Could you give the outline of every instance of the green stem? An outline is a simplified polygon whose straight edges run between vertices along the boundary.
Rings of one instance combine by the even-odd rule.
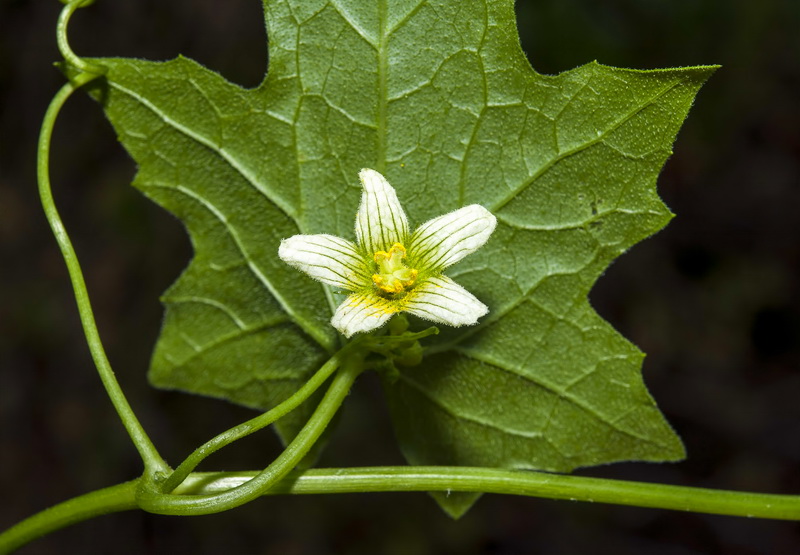
[[[70,95],[81,86],[98,76],[84,73],[62,87],[51,101],[43,120],[37,154],[37,173],[40,197],[46,216],[66,264],[74,292],[82,325],[90,351],[105,389],[143,461],[148,472],[168,472],[169,468],[160,456],[136,417],[118,383],[103,348],[94,318],[88,293],[78,259],[55,205],[52,193],[49,175],[49,157],[53,128],[59,112]]]
[[[99,490],[74,498],[49,508],[19,523],[0,534],[0,555],[10,553],[33,540],[70,525],[102,515],[137,508],[135,496],[139,480],[128,482]]]
[[[142,484],[137,499],[141,508],[147,511],[162,514],[185,515],[195,515],[216,513],[234,508],[246,503],[262,495],[276,483],[293,470],[319,438],[343,402],[355,380],[363,368],[362,353],[357,352],[344,361],[324,397],[307,423],[279,456],[265,469],[234,487],[221,492],[208,495],[185,495],[160,493],[154,484]]]
[[[336,469],[312,469],[287,477],[264,494],[313,494],[414,491],[472,492],[518,495],[554,499],[603,503],[733,516],[800,521],[800,496],[731,491],[534,472],[465,467],[365,467]],[[252,477],[252,473],[197,473],[191,475],[177,491],[184,494],[208,494],[236,487]]]
[[[294,474],[286,474],[270,488],[260,490],[257,495],[290,494],[315,494],[428,491],[493,493],[575,501],[593,502],[721,515],[800,521],[800,496],[742,492],[593,478],[537,472],[464,467],[363,467],[334,469],[312,469]],[[35,515],[0,534],[0,555],[8,553],[30,541],[58,529],[96,516],[132,509],[138,506],[133,492],[141,486],[139,479],[71,499]],[[217,499],[251,483],[264,473],[250,472],[211,472],[190,474],[176,490],[176,494],[160,497],[181,499],[187,511],[180,511],[173,507],[162,506],[163,512],[171,514],[202,514],[183,501],[187,499]],[[340,394],[347,395],[348,384]]]
[[[406,333],[396,336],[381,336],[363,335],[350,342],[328,360],[297,392],[273,409],[218,435],[199,447],[185,460],[178,467],[169,477],[158,485],[159,493],[168,493],[174,489],[206,458],[218,450],[271,424],[296,408],[320,387],[351,353],[356,352],[363,347],[362,353],[372,350],[386,349],[393,345],[411,342],[438,333],[438,329],[432,327],[417,333]]]
[[[280,404],[267,412],[223,432],[199,447],[185,460],[176,469],[159,487],[160,492],[167,493],[175,489],[204,459],[218,450],[232,443],[266,427],[293,410],[312,395],[331,375],[351,352],[358,349],[363,336],[344,347],[333,356],[297,391],[291,396]]]
[[[56,30],[57,42],[60,53],[68,64],[76,68],[82,72],[100,76],[106,72],[106,68],[101,66],[89,63],[76,55],[71,48],[67,39],[67,27],[72,16],[76,11],[82,7],[88,6],[94,0],[62,0],[66,3],[59,16]]]

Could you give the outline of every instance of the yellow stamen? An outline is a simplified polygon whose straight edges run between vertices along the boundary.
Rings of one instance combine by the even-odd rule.
[[[412,286],[417,278],[418,273],[417,269],[409,268],[401,261],[405,258],[406,250],[403,245],[399,243],[394,243],[388,252],[384,251],[377,251],[374,255],[374,260],[378,267],[378,272],[372,275],[373,282],[377,288],[386,293],[395,294],[403,292],[406,288]]]

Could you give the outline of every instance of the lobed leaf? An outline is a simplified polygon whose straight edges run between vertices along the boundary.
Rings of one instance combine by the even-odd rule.
[[[134,185],[185,222],[196,252],[188,268],[164,296],[167,313],[149,374],[154,385],[220,397],[257,408],[273,407],[323,362],[342,340],[328,323],[338,294],[298,273],[276,257],[280,239],[299,233],[332,233],[351,239],[359,195],[357,170],[369,166],[388,176],[414,225],[467,204],[480,203],[496,215],[500,224],[487,245],[446,272],[490,307],[490,314],[475,327],[451,329],[427,343],[424,364],[402,370],[400,379],[384,387],[401,449],[411,464],[474,465],[559,471],[622,460],[677,460],[684,448],[654,404],[640,377],[643,354],[605,323],[588,304],[587,293],[610,262],[628,248],[663,227],[672,215],[656,194],[656,179],[697,91],[715,68],[703,67],[654,71],[617,70],[594,62],[554,77],[535,73],[520,50],[511,0],[264,0],[271,66],[262,86],[246,91],[184,57],[166,63],[126,59],[98,59],[109,69],[103,90],[95,91],[122,142],[140,166]],[[459,516],[476,497],[437,497],[449,513]],[[308,414],[300,412],[281,429],[289,437]]]

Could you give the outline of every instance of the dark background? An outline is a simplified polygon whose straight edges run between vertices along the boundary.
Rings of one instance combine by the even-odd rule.
[[[580,474],[730,489],[800,494],[800,94],[800,1],[788,0],[520,0],[517,7],[523,47],[537,70],[553,74],[596,59],[612,66],[651,68],[716,63],[724,65],[702,90],[660,179],[660,193],[678,217],[662,232],[631,250],[610,268],[591,294],[595,308],[649,355],[643,368],[646,384],[687,445],[688,461],[666,465],[630,463],[585,470]],[[97,379],[81,332],[64,266],[38,204],[34,172],[36,135],[48,100],[64,80],[50,64],[59,58],[53,33],[61,4],[54,0],[0,0],[0,529],[58,501],[139,475],[141,465]],[[41,539],[21,552],[36,553],[525,554],[529,553],[706,554],[800,554],[799,524],[487,495],[460,521],[449,520],[425,494],[356,494],[351,495],[264,499],[222,515],[186,518],[154,516],[135,512],[100,517]],[[211,436],[253,414],[224,402],[149,389],[144,375],[162,317],[158,296],[177,276],[192,253],[180,223],[128,186],[135,170],[97,105],[81,94],[67,104],[56,131],[52,173],[57,200],[82,261],[105,346],[126,393],[165,457],[174,463]],[[247,87],[259,84],[267,61],[261,10],[258,0],[103,0],[75,15],[70,38],[80,55],[117,55],[167,59],[182,52]],[[368,376],[356,386],[321,466],[401,464],[374,377]],[[208,468],[240,469],[262,467],[278,452],[277,440],[268,431],[214,458]]]

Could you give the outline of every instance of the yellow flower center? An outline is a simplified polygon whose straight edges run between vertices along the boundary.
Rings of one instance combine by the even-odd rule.
[[[385,292],[394,294],[402,292],[407,288],[413,285],[417,277],[418,273],[417,269],[409,268],[402,262],[406,254],[406,250],[401,243],[394,243],[388,252],[384,251],[377,251],[374,255],[374,260],[377,265],[377,273],[373,274],[372,279],[376,287]]]

